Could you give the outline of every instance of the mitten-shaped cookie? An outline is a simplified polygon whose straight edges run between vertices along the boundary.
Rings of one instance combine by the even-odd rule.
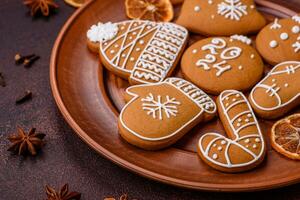
[[[190,31],[208,36],[229,36],[235,34],[246,34],[258,32],[266,23],[266,21],[264,18],[257,10],[253,0],[186,0],[183,4],[180,15],[176,23],[185,27]]]
[[[267,119],[271,119],[276,118],[282,116],[286,113],[300,104],[300,62],[294,61],[288,61],[277,65],[269,72],[267,76],[252,89],[249,99],[252,106],[257,115],[263,118]]]
[[[88,43],[92,50],[95,47],[91,41],[99,42],[100,54],[100,58],[104,66],[113,73],[119,76],[129,80],[130,84],[153,83],[162,81],[171,74],[171,73],[176,66],[187,42],[188,35],[188,31],[184,28],[178,25],[171,23],[160,23],[138,20],[132,20],[111,24],[113,23],[100,24],[92,26],[87,35],[89,39]],[[93,35],[98,36],[95,41],[93,39]]]
[[[220,94],[217,100],[217,104],[219,115],[228,136],[228,138],[217,133],[209,133],[205,134],[200,138],[198,146],[198,151],[201,158],[210,166],[218,170],[226,172],[241,172],[255,167],[263,161],[266,149],[264,140],[257,120],[245,96],[241,92],[234,90],[226,90]]]
[[[276,19],[271,23],[262,29],[257,36],[256,42],[256,46],[259,52],[266,61],[271,64],[275,65],[285,61],[300,61],[300,16],[296,15],[295,17],[284,19]]]
[[[209,93],[218,95],[221,92],[228,89],[232,89],[245,91],[253,87],[261,78],[263,74],[264,66],[262,59],[254,48],[250,46],[251,40],[245,36],[235,35],[230,37],[219,37],[209,38],[196,42],[187,49],[184,54],[181,61],[181,69],[184,76],[187,80],[189,80],[200,88]]]
[[[125,140],[134,145],[147,150],[154,150],[166,147],[174,143],[179,139],[198,123],[204,121],[211,119],[215,114],[216,110],[216,106],[213,100],[206,94],[194,85],[180,78],[169,78],[162,82],[134,86],[127,88],[125,99],[127,103],[120,113],[118,126],[120,134]]]

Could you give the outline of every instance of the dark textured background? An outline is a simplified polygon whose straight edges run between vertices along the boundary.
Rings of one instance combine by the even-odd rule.
[[[157,200],[162,199],[223,199],[258,199],[262,198],[283,199],[300,199],[300,184],[280,189],[256,193],[242,193],[238,194],[201,192],[182,189],[148,180],[121,168],[99,155],[80,140],[63,119],[56,106],[51,94],[49,82],[49,62],[52,46],[59,31],[66,20],[75,11],[61,0],[56,0],[60,7],[59,11],[48,19],[42,18],[33,19],[28,15],[27,10],[22,4],[22,0],[0,0],[0,71],[4,74],[7,84],[4,88],[0,87],[0,200],[26,200],[45,199],[44,186],[48,184],[57,188],[68,182],[71,190],[81,191],[83,200],[101,200],[105,197],[118,197],[124,193],[128,193],[130,197],[142,200],[151,199]],[[6,139],[9,134],[15,132],[17,124],[27,130],[33,126],[39,131],[47,134],[46,140],[47,144],[38,156],[25,158],[12,155],[6,151],[9,144]],[[14,64],[14,55],[18,52],[25,54],[36,53],[42,57],[29,69]],[[34,95],[32,100],[21,105],[15,106],[15,99],[26,89],[30,89]],[[289,7],[300,11],[300,0],[273,0],[282,3]]]

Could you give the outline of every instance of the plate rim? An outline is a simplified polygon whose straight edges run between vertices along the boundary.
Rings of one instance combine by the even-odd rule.
[[[51,53],[49,74],[51,91],[57,106],[64,119],[79,137],[94,150],[101,155],[122,167],[144,177],[157,181],[184,188],[209,191],[230,192],[244,192],[266,190],[290,185],[300,181],[300,176],[292,178],[278,179],[281,181],[273,181],[268,183],[254,184],[228,184],[230,185],[223,184],[205,183],[193,181],[188,181],[163,175],[143,168],[131,163],[106,149],[96,142],[85,133],[72,117],[63,101],[62,97],[59,90],[56,75],[57,62],[60,49],[63,40],[66,34],[69,30],[71,26],[81,14],[91,5],[97,0],[90,0],[78,9],[70,16],[61,29],[56,39]],[[283,10],[277,10],[284,15],[291,15],[291,13],[295,14],[296,12],[273,2],[262,0],[255,0],[256,4]],[[106,101],[108,97],[101,91],[102,96]],[[99,82],[104,83],[103,76],[100,76]],[[98,68],[100,74],[103,74],[103,68]]]

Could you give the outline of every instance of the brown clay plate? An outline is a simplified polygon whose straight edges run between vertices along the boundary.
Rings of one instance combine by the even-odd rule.
[[[143,176],[163,182],[183,187],[206,190],[223,191],[249,191],[267,189],[288,185],[300,181],[300,163],[287,159],[272,150],[269,144],[267,156],[264,162],[257,168],[248,172],[236,174],[227,174],[216,171],[202,162],[196,154],[196,144],[201,134],[211,131],[215,131],[225,134],[220,122],[217,118],[206,124],[200,124],[173,146],[164,150],[154,152],[141,150],[128,144],[119,136],[117,126],[117,119],[120,109],[124,106],[123,93],[128,83],[112,75],[99,64],[97,56],[90,53],[86,46],[86,32],[91,25],[99,21],[110,21],[115,22],[126,19],[124,9],[124,0],[96,0],[88,3],[77,11],[68,21],[60,32],[53,49],[50,67],[50,76],[52,91],[57,104],[65,119],[80,137],[89,145],[98,152],[114,162],[126,168]],[[271,20],[275,17],[287,17],[295,14],[293,11],[267,1],[257,0],[259,9],[263,12],[267,19]],[[260,120],[260,124],[267,140],[270,128],[274,122]],[[202,37],[193,35],[192,34],[190,44]],[[180,77],[180,71],[176,70],[175,75]],[[178,16],[179,5],[175,10]]]

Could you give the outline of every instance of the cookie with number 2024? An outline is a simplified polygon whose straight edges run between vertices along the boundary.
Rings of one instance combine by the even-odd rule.
[[[133,20],[116,23],[97,24],[91,27],[87,34],[89,42],[99,42],[100,58],[104,66],[115,74],[129,80],[130,84],[135,85],[133,84],[153,83],[162,81],[171,74],[173,70],[176,66],[187,42],[188,35],[188,31],[184,28],[178,25],[171,23],[160,23],[138,20]]]

